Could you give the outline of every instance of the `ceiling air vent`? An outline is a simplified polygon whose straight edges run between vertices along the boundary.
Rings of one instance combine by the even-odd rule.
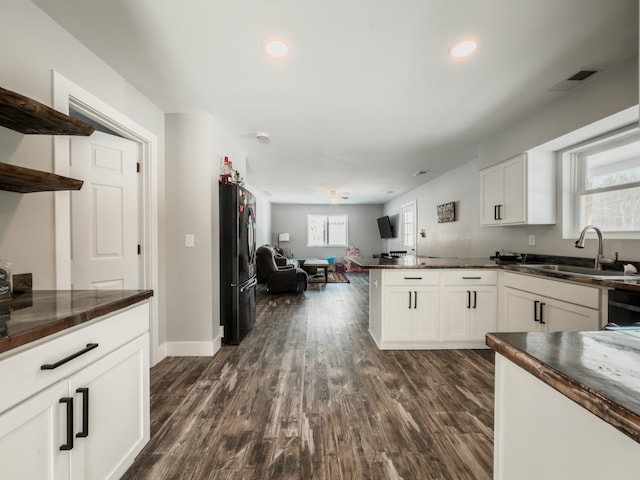
[[[599,68],[583,68],[565,80],[561,81],[550,89],[550,91],[566,92],[578,86],[585,80],[593,75],[597,73],[602,70]]]

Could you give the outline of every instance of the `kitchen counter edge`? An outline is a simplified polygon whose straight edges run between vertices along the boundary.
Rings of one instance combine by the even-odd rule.
[[[10,305],[16,310],[11,313],[11,318],[7,321],[8,325],[14,319],[25,323],[26,327],[17,332],[0,337],[0,356],[13,350],[36,342],[49,336],[109,314],[143,301],[153,296],[153,290],[105,290],[99,291],[91,290],[57,291],[36,290],[15,297]],[[60,304],[65,305],[61,309]]]
[[[603,377],[597,368],[591,369],[584,367],[584,361],[574,363],[570,358],[577,359],[590,355],[589,364],[605,366],[604,362],[615,361],[615,353],[621,349],[628,351],[632,350],[634,355],[640,357],[640,347],[635,346],[636,339],[631,339],[622,332],[597,332],[509,333],[487,333],[485,342],[490,348],[601,419],[640,444],[640,403],[636,400],[640,394],[640,384],[631,371],[621,374],[627,378],[635,378],[631,387],[621,379],[617,382],[609,378]],[[597,342],[601,348],[600,353],[579,349],[568,353],[569,345],[581,345],[584,341]],[[564,348],[563,355],[556,355],[554,345],[561,342]],[[607,366],[616,370],[621,365]]]

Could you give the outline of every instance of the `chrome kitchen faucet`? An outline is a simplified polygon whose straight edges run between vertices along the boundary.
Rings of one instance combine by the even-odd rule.
[[[598,270],[602,270],[602,264],[610,264],[614,263],[614,260],[604,257],[603,252],[603,238],[600,229],[592,225],[588,225],[580,233],[579,237],[575,243],[575,247],[581,249],[585,247],[585,236],[586,232],[590,229],[596,232],[598,239],[598,252],[595,258],[595,262],[594,269]]]

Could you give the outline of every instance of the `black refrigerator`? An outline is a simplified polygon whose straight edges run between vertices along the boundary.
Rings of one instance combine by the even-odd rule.
[[[223,328],[222,343],[226,345],[238,345],[253,326],[255,318],[256,281],[256,241],[255,237],[256,219],[256,205],[254,196],[242,186],[230,184],[219,184],[220,250],[220,288],[221,324]]]

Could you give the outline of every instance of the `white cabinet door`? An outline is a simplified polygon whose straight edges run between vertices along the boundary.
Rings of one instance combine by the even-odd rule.
[[[448,341],[483,341],[486,333],[497,330],[497,287],[493,286],[443,287],[442,298],[443,304],[441,320],[441,340]]]
[[[503,198],[502,205],[500,209],[501,223],[526,223],[527,219],[526,214],[526,197],[527,193],[526,188],[526,156],[521,154],[502,164],[502,184]]]
[[[0,478],[15,480],[60,480],[69,478],[69,451],[60,449],[67,441],[67,404],[59,401],[68,398],[68,382],[62,381],[23,402],[0,416]],[[73,440],[73,431],[69,431],[71,435]]]
[[[420,341],[433,340],[438,340],[439,330],[438,326],[439,312],[439,298],[440,288],[436,286],[432,287],[419,287],[412,291],[413,295],[413,307],[411,315],[411,323],[412,327],[411,336],[412,340]]]
[[[84,480],[113,479],[120,478],[149,439],[148,399],[149,395],[148,334],[129,343],[83,370],[69,380],[70,390],[75,397],[76,411],[76,430],[79,435],[82,431],[87,436],[78,438],[71,458],[72,478],[80,478]]]
[[[480,173],[481,189],[481,225],[488,225],[499,224],[497,206],[503,203],[502,178],[502,170],[501,166],[495,166],[481,171]]]
[[[385,287],[384,292],[384,319],[382,327],[382,337],[383,341],[407,341],[411,339],[413,307],[413,301],[411,291],[406,287]]]
[[[472,303],[469,332],[468,340],[484,341],[486,333],[497,331],[498,316],[497,311],[497,286],[479,286],[473,288],[472,295]]]
[[[539,301],[539,296],[530,293],[506,287],[503,291],[503,306],[504,324],[501,330],[507,332],[524,332],[541,331],[541,324],[535,320],[537,316],[536,309],[540,306],[534,302]]]
[[[541,315],[541,320],[546,326],[547,331],[581,331],[598,330],[599,322],[599,311],[552,299],[541,297],[541,303],[540,307]]]

